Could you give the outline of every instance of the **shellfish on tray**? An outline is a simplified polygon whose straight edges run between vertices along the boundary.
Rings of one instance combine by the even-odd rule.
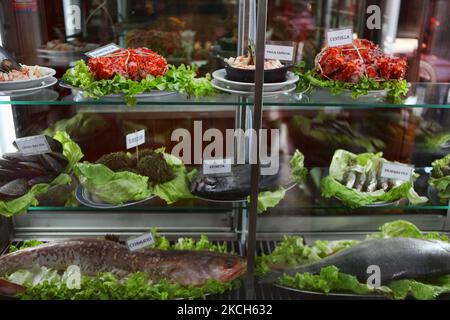
[[[41,183],[49,183],[65,170],[68,164],[68,159],[62,154],[63,148],[60,142],[48,136],[45,136],[52,151],[48,153],[39,155],[32,155],[28,156],[18,152],[4,154],[0,159],[0,200],[13,200],[26,194],[32,186]],[[17,147],[17,145],[14,141],[13,145]]]

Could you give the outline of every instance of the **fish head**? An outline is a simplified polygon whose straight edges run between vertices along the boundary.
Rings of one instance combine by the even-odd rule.
[[[234,255],[215,255],[210,257],[209,262],[211,276],[215,279],[223,282],[227,281],[231,281],[238,278],[246,272],[247,266],[246,259],[240,256]]]
[[[214,192],[219,184],[219,176],[214,176],[202,175],[193,180],[193,181],[191,185],[191,192],[194,193],[203,193]]]

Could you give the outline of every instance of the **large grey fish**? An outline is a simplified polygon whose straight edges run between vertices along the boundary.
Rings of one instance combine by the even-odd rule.
[[[190,185],[190,192],[194,195],[198,196],[202,198],[217,200],[244,200],[250,195],[251,189],[251,164],[240,164],[231,166],[231,172],[214,175],[199,173],[193,179]],[[272,175],[260,175],[259,182],[259,191],[271,191],[275,190],[280,186],[288,187],[291,182],[290,177],[290,170],[289,157],[280,157],[279,169],[277,173]]]
[[[434,240],[426,240],[410,238],[392,238],[388,239],[376,239],[364,241],[348,249],[339,252],[317,262],[291,269],[284,270],[283,272],[272,272],[265,281],[274,281],[284,272],[290,275],[294,275],[297,273],[307,273],[318,274],[322,268],[333,265],[339,268],[340,272],[353,275],[357,277],[359,281],[366,283],[368,278],[371,274],[367,272],[368,267],[374,265],[379,266],[381,273],[381,284],[386,284],[394,280],[403,279],[413,279],[450,274],[450,244],[445,242]]]
[[[22,250],[0,257],[0,279],[20,269],[31,269],[34,265],[43,266],[62,271],[71,265],[78,265],[84,275],[96,275],[103,272],[111,272],[117,276],[122,277],[134,272],[146,272],[151,280],[167,279],[185,286],[190,285],[201,286],[209,279],[215,279],[221,281],[231,281],[242,275],[246,270],[246,260],[240,256],[202,251],[176,250],[166,250],[148,249],[140,251],[131,251],[125,246],[112,241],[82,238],[57,241],[35,247]],[[0,294],[7,295],[21,292],[18,288],[12,288],[9,282],[2,280],[0,284]]]

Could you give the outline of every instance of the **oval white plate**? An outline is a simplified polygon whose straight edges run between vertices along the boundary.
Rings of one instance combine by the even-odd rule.
[[[0,81],[0,91],[9,91],[13,90],[30,88],[39,86],[40,83],[45,80],[52,77],[56,74],[56,70],[46,67],[39,67],[42,73],[46,74],[40,78],[24,80],[6,81]]]
[[[23,89],[16,89],[4,91],[0,91],[0,96],[10,96],[14,97],[31,94],[40,90],[43,89],[50,87],[56,84],[58,81],[55,77],[50,77],[40,82],[37,86]]]
[[[79,185],[76,190],[76,197],[79,202],[84,205],[88,207],[99,209],[113,209],[132,206],[145,202],[151,199],[156,197],[155,195],[151,195],[151,196],[145,199],[133,202],[129,202],[119,205],[110,204],[98,201],[94,199],[90,192],[81,185]]]
[[[227,85],[228,88],[232,90],[243,91],[249,91],[254,92],[254,83],[248,83],[232,81],[226,79],[226,69],[220,69],[213,72],[212,77]],[[264,91],[268,92],[271,91],[280,91],[285,87],[289,85],[295,84],[299,79],[299,77],[291,72],[288,71],[286,81],[278,83],[264,83]]]
[[[320,296],[324,298],[328,297],[333,298],[333,297],[337,298],[341,298],[364,299],[382,299],[384,300],[389,299],[385,296],[380,294],[374,294],[376,293],[371,294],[361,295],[349,293],[330,292],[330,293],[326,295],[325,293],[318,292],[300,289],[293,288],[281,285],[277,283],[272,284],[278,288],[300,294],[315,296]]]
[[[253,96],[255,92],[251,91],[242,91],[228,88],[226,84],[223,83],[216,79],[213,79],[211,83],[213,87],[221,91],[244,96]],[[295,84],[291,84],[282,88],[281,90],[277,91],[264,91],[263,97],[267,97],[287,93],[294,91],[296,89],[296,85]]]
[[[36,49],[37,52],[43,55],[47,55],[49,58],[54,57],[65,57],[77,55],[80,55],[91,50],[98,48],[99,46],[98,44],[90,43],[88,43],[85,48],[78,50],[72,51],[52,50],[53,49],[40,48]]]
[[[65,83],[62,80],[58,83],[61,87],[73,90],[74,98],[75,101],[79,101],[94,100],[91,98],[84,96],[84,90]],[[170,95],[176,94],[176,92],[170,91],[166,91],[152,90],[152,91],[135,95],[135,99],[141,100]],[[100,100],[107,101],[123,101],[124,97],[124,94],[109,94],[111,95],[106,95],[100,98]]]

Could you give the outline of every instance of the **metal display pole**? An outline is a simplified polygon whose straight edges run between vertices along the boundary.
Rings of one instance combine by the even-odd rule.
[[[256,159],[256,163],[251,165],[251,182],[250,205],[248,224],[247,249],[247,265],[248,269],[247,276],[247,299],[254,299],[254,273],[255,263],[256,241],[257,206],[259,178],[260,174],[259,143],[260,143],[259,134],[262,124],[263,85],[264,81],[265,35],[266,37],[267,12],[267,0],[258,0],[257,23],[256,43],[255,54],[256,59],[255,74],[255,94],[254,99],[253,128],[256,133],[256,141],[251,142],[256,144],[256,148],[251,149],[256,151],[256,155],[251,155],[250,159]]]

